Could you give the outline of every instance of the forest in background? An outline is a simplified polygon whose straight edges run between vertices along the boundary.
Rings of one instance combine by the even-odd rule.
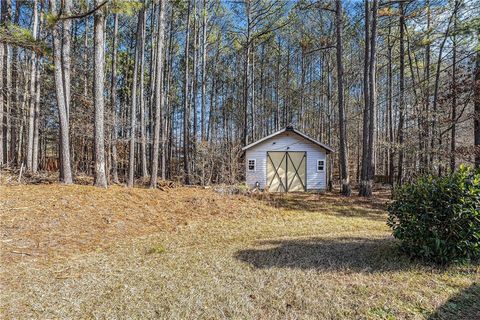
[[[68,184],[78,175],[93,175],[97,186],[105,187],[112,183],[125,183],[130,187],[141,177],[155,188],[159,179],[177,180],[187,184],[237,183],[244,175],[243,146],[289,125],[337,149],[330,159],[329,178],[348,196],[351,185],[358,186],[361,195],[370,196],[374,180],[397,185],[424,173],[447,174],[463,163],[480,165],[480,8],[474,0],[325,1],[321,0],[106,0],[84,1],[2,0],[0,27],[0,120],[0,166],[35,173],[42,170],[59,171],[61,181]]]

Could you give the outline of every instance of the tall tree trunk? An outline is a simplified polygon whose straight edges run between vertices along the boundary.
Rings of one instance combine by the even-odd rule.
[[[217,62],[218,64],[219,51],[217,52],[214,63],[215,65],[213,75],[215,81],[212,81],[211,110],[210,114],[211,122],[211,140],[215,143],[217,140],[217,134],[218,118],[219,118],[217,106],[218,102],[218,93],[220,85],[220,79],[218,71]],[[217,50],[220,50],[218,47],[217,46]]]
[[[28,123],[27,156],[26,166],[27,170],[32,171],[33,165],[33,145],[35,125],[35,98],[37,67],[37,58],[36,53],[32,50],[31,59],[30,89],[29,98],[29,119]],[[37,0],[34,0],[33,5],[33,16],[32,35],[34,40],[38,39],[37,38],[38,20],[38,5]]]
[[[246,0],[247,20],[247,33],[244,62],[244,77],[243,100],[244,113],[243,122],[243,128],[242,141],[245,147],[248,143],[248,115],[249,89],[250,67],[250,55],[251,45],[250,41],[251,41],[250,37],[251,25],[251,5],[250,0]]]
[[[156,62],[157,66],[156,69],[155,82],[155,116],[153,140],[153,146],[151,166],[151,173],[150,188],[156,188],[157,184],[158,174],[160,131],[162,124],[162,89],[163,56],[164,35],[165,19],[165,2],[168,0],[160,0],[159,17],[158,22]]]
[[[198,65],[199,43],[199,23],[197,17],[197,1],[195,0],[193,2],[194,14],[193,29],[193,49],[192,74],[191,97],[191,102],[193,114],[193,132],[192,147],[193,148],[191,165],[192,167],[191,171],[196,172],[196,157],[197,147],[198,133],[197,135],[198,127],[197,98],[198,88],[198,70],[197,63]]]
[[[149,78],[149,89],[148,110],[147,112],[150,118],[147,125],[147,123],[145,124],[147,133],[146,134],[146,139],[148,137],[153,138],[154,117],[155,91],[155,87],[156,81],[155,81],[157,61],[156,53],[156,46],[151,44],[150,48]],[[159,5],[153,4],[152,3],[152,7],[150,21],[150,32],[149,37],[152,44],[157,44],[158,32],[157,22],[158,18],[158,12]],[[152,157],[152,153],[153,147],[151,143],[147,146],[148,152],[148,159],[151,165]]]
[[[23,90],[21,95],[19,90],[18,95],[17,101],[22,101],[17,103],[19,104],[17,115],[18,113],[18,128],[17,126],[18,134],[16,150],[16,164],[18,168],[24,165],[25,161],[23,154],[25,148],[24,143],[24,139],[25,141],[24,135],[25,127],[27,123],[27,116],[24,110],[26,110],[29,102],[27,98],[29,95],[29,83],[25,80],[23,84]],[[22,72],[24,80],[26,77],[26,72]],[[18,86],[20,86],[20,78],[18,81]]]
[[[134,183],[135,175],[135,153],[136,139],[137,105],[138,70],[139,68],[140,59],[142,43],[142,33],[145,11],[143,7],[138,14],[137,22],[136,41],[135,49],[134,68],[131,96],[130,130],[129,155],[129,173],[127,185],[129,187],[133,187]]]
[[[66,19],[61,23],[63,24],[62,47],[62,66],[63,88],[65,104],[67,115],[67,119],[70,123],[71,93],[71,29],[72,23],[70,19]],[[67,16],[71,14],[72,4],[72,0],[66,0],[61,2],[61,13]],[[70,148],[71,153],[70,157],[73,163],[73,157],[72,155],[74,148]],[[60,170],[60,177],[62,178],[63,174],[63,170]],[[60,163],[62,160],[60,158]],[[60,141],[61,144],[61,138]]]
[[[20,145],[19,140],[17,140],[18,129],[21,125],[20,109],[20,80],[19,69],[20,63],[19,48],[16,46],[12,46],[11,69],[11,77],[10,96],[11,104],[9,109],[7,112],[8,115],[7,120],[7,129],[9,133],[9,137],[7,134],[7,139],[9,142],[7,164],[14,165],[18,165],[18,159],[16,155],[17,146]],[[21,11],[21,6],[25,3],[21,2],[15,2],[15,12],[13,21],[13,25],[18,25]]]
[[[206,136],[205,118],[206,112],[206,74],[207,52],[207,0],[203,0],[202,23],[202,68],[201,99],[201,140],[205,142]]]
[[[331,76],[332,71],[329,58],[327,55],[326,68],[326,78],[327,76],[326,84],[327,88],[326,89],[326,98],[327,120],[327,140],[329,145],[331,146],[333,141],[332,136],[332,123],[333,119],[332,115],[333,111],[332,100],[332,74]],[[333,179],[334,157],[330,155],[329,160],[329,168],[332,168],[328,172],[329,190],[333,189]]]
[[[144,83],[145,79],[144,75],[145,57],[145,48],[146,26],[146,16],[145,9],[143,8],[141,37],[140,46],[140,57],[139,70],[140,74],[139,85],[139,93],[140,115],[140,135],[141,143],[140,147],[141,167],[141,174],[143,178],[146,178],[148,174],[147,163],[147,156],[146,133],[145,104],[144,89]]]
[[[275,131],[281,130],[280,129],[280,96],[279,98],[280,92],[280,76],[281,54],[281,50],[280,41],[278,44],[278,51],[276,68],[275,75],[275,127]]]
[[[290,65],[291,59],[290,46],[287,46],[287,53],[286,76],[286,80],[284,98],[284,103],[283,126],[291,125],[290,124],[290,113],[289,109],[290,103],[290,76],[291,78],[290,71]]]
[[[438,58],[436,66],[435,83],[434,90],[433,103],[433,112],[432,127],[431,134],[432,132],[431,143],[430,141],[432,154],[430,161],[432,166],[433,162],[433,153],[436,151],[434,150],[437,139],[440,144],[440,136],[437,131],[437,126],[438,98],[440,81],[441,69],[441,65],[443,54],[444,47],[447,39],[449,36],[451,23],[458,9],[459,4],[456,0],[453,12],[449,19],[444,37],[440,45],[439,49]],[[440,162],[439,164],[439,171],[440,169]]]
[[[252,52],[251,73],[251,91],[250,95],[251,105],[251,128],[250,130],[252,142],[256,140],[256,115],[255,94],[255,54],[254,45],[252,42]]]
[[[431,37],[431,17],[430,0],[426,0],[427,20],[427,43],[425,51],[424,83],[424,109],[421,117],[422,129],[421,138],[420,144],[421,148],[420,152],[422,153],[420,157],[420,171],[424,172],[428,170],[430,147],[428,141],[429,141],[430,121],[430,75],[431,45],[430,41]]]
[[[5,43],[1,43],[0,46],[0,68],[1,66],[0,74],[1,78],[0,107],[0,166],[7,162],[7,115],[9,108],[10,73],[11,68],[10,59],[10,47]],[[2,2],[1,9],[0,27],[4,28],[7,27],[11,19],[11,0],[6,0]]]
[[[84,97],[87,97],[89,93],[88,86],[88,56],[88,42],[89,24],[89,20],[87,16],[84,21],[85,21],[84,43],[83,46],[83,54],[82,58],[83,62],[83,93]]]
[[[376,56],[377,20],[378,0],[373,0],[372,5],[372,15],[371,36],[369,72],[369,105],[370,103],[369,112],[369,120],[368,141],[367,164],[366,188],[364,196],[372,196],[373,183],[375,172],[375,161],[374,156],[375,148],[376,118],[375,120],[376,112],[377,95],[376,88]]]
[[[217,65],[219,54],[219,46],[217,45],[216,51],[213,63],[213,70],[211,82],[210,98],[209,123],[207,133],[207,141],[210,141],[214,140],[215,112],[215,102],[214,104],[215,93],[217,85]]]
[[[405,22],[404,7],[403,2],[400,2],[400,17],[399,21],[400,35],[400,60],[399,91],[399,112],[398,135],[399,152],[398,167],[398,171],[397,182],[400,186],[403,182],[403,178],[404,146],[403,147],[404,139],[404,132],[405,110],[405,78],[404,74],[405,70],[405,59],[404,36],[405,32],[404,30]]]
[[[54,27],[53,32],[54,68],[55,84],[57,103],[59,112],[60,126],[60,155],[61,173],[60,180],[66,184],[70,184],[73,183],[71,168],[70,157],[69,125],[68,116],[64,90],[64,81],[62,67],[63,69],[62,60],[62,44],[61,37],[62,39],[61,27],[58,22]],[[56,5],[55,1],[51,0],[50,5],[53,14],[57,15]]]
[[[337,71],[337,85],[339,120],[339,134],[340,132],[339,140],[340,149],[339,156],[340,164],[341,192],[343,196],[351,196],[351,190],[349,180],[347,148],[347,140],[346,123],[344,105],[344,91],[343,87],[344,83],[343,75],[344,71],[342,58],[343,52],[342,36],[343,32],[343,18],[342,5],[341,1],[336,1],[336,17],[335,21],[336,27],[336,49]]]
[[[369,31],[370,25],[370,19],[369,0],[365,0],[364,8],[365,7],[364,13],[365,15],[365,40],[364,63],[363,86],[364,105],[363,120],[363,131],[362,164],[360,178],[359,194],[363,196],[368,196],[368,161],[369,139],[369,122],[370,118],[369,85],[370,41]]]
[[[305,48],[302,48],[301,53],[301,72],[300,103],[299,124],[302,131],[306,130],[305,129],[305,122],[304,118],[305,118],[304,112],[305,88],[306,66]]]
[[[198,122],[197,107],[196,101],[197,103],[198,79],[198,68],[197,68],[199,48],[199,32],[197,14],[197,5],[196,0],[194,0],[193,3],[194,12],[193,17],[193,48],[192,73],[191,96],[191,102],[193,114],[193,151],[194,149],[193,158],[193,166],[195,163],[195,152],[197,137]]]
[[[456,80],[457,74],[457,65],[456,67],[457,59],[457,38],[455,33],[457,25],[457,13],[455,13],[454,20],[454,34],[452,40],[453,49],[452,60],[452,96],[451,123],[451,133],[450,156],[450,170],[452,173],[455,169],[456,165],[455,151],[456,153],[456,138],[457,104],[457,85]],[[459,6],[458,5],[458,0],[455,0],[455,7]]]
[[[172,131],[172,115],[174,112],[170,102],[170,90],[172,79],[172,72],[174,57],[174,46],[172,45],[174,33],[174,24],[170,23],[168,38],[168,47],[165,62],[166,60],[164,73],[166,78],[165,85],[165,93],[163,96],[163,103],[165,107],[165,113],[163,111],[161,136],[162,146],[162,151],[161,174],[162,179],[166,179],[167,175],[166,174],[167,156],[168,158],[168,163],[171,164],[172,146],[172,141],[171,137]],[[173,21],[174,13],[171,9],[170,17],[170,21]],[[169,137],[169,145],[166,144],[166,138]],[[167,146],[169,151],[167,155]]]
[[[65,100],[67,112],[67,116],[70,117],[71,97],[71,44],[72,20],[70,19],[63,20],[62,55],[63,72]],[[63,15],[67,16],[71,15],[72,5],[72,0],[63,0],[64,6],[63,11],[64,9]]]
[[[394,173],[395,169],[394,164],[394,157],[395,153],[394,142],[394,128],[393,104],[393,76],[392,55],[393,45],[390,38],[391,28],[389,26],[388,47],[388,101],[388,105],[387,109],[388,113],[388,123],[389,155],[389,170],[388,168],[389,176],[389,182],[393,188],[394,182]]]
[[[104,67],[105,63],[104,54],[104,24],[105,18],[103,9],[98,9],[94,15],[94,97],[95,113],[94,134],[95,156],[95,186],[107,188],[105,157],[104,128]],[[95,0],[95,4],[96,6],[100,5],[101,0]]]
[[[41,82],[40,79],[41,73],[40,62],[37,62],[37,69],[35,97],[35,106],[34,129],[33,142],[32,165],[32,173],[36,173],[38,169],[39,159],[39,137],[40,115],[40,105],[41,101],[40,96],[41,87],[40,86]],[[40,22],[42,21],[43,14],[41,14]]]
[[[4,160],[4,104],[5,106],[4,99],[4,93],[6,85],[4,82],[4,67],[5,47],[7,47],[3,44],[0,44],[0,91],[0,146],[0,168],[3,164]],[[3,19],[0,19],[0,25],[1,26]]]
[[[370,196],[372,193],[373,181],[375,173],[375,160],[374,158],[375,146],[376,120],[375,118],[376,114],[377,94],[376,87],[376,55],[377,57],[376,49],[377,27],[377,20],[378,0],[373,0],[372,7],[372,24],[370,54],[369,77],[369,101],[370,105],[369,116],[369,129],[368,159],[367,157],[368,168],[367,183],[368,187],[367,196]]]
[[[474,141],[475,163],[475,167],[480,169],[480,50],[478,50],[476,54],[475,76],[474,77],[475,81],[474,88]],[[480,32],[478,32],[477,37],[478,42],[480,43]]]
[[[118,30],[118,14],[114,14],[114,24],[112,49],[111,80],[111,104],[113,120],[112,133],[112,142],[111,146],[112,150],[112,164],[111,168],[112,172],[112,181],[117,184],[119,183],[118,174],[117,146],[117,81],[117,52]]]
[[[190,119],[189,96],[189,53],[190,31],[190,20],[191,2],[192,1],[188,0],[187,16],[184,51],[184,102],[184,112],[183,135],[183,156],[184,176],[185,174],[184,180],[186,184],[190,184],[190,165],[189,161],[190,151]]]

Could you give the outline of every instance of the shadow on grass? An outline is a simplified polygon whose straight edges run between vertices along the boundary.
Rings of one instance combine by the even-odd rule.
[[[452,319],[461,320],[469,320],[480,319],[480,284],[474,284],[463,290],[458,294],[449,299],[446,303],[439,307],[427,320],[448,320]]]
[[[348,238],[316,238],[287,240],[263,241],[258,243],[259,248],[238,251],[236,255],[237,259],[248,263],[257,268],[271,268],[310,269],[370,273],[411,269],[414,265],[409,259],[398,252],[396,241],[392,238],[371,239],[367,238],[350,237]]]
[[[294,193],[290,194],[272,194],[266,202],[270,205],[281,209],[296,211],[319,212],[329,215],[333,215],[343,217],[360,217],[372,220],[385,221],[385,213],[386,207],[384,198],[377,198],[367,199],[359,197],[342,197],[331,193],[323,194]]]

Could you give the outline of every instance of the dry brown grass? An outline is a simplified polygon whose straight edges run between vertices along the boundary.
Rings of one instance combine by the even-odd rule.
[[[59,259],[109,246],[114,243],[132,238],[162,231],[172,231],[197,219],[208,220],[218,217],[227,217],[245,213],[252,214],[259,213],[260,207],[252,201],[243,197],[223,197],[208,190],[197,188],[178,188],[165,192],[154,190],[113,186],[104,190],[90,186],[50,184],[52,185],[30,185],[0,186],[0,228],[2,232],[2,246],[1,259],[4,264],[9,264],[24,260],[34,260],[40,263],[47,263],[52,259]]]
[[[395,242],[385,224],[383,204],[389,196],[366,200],[355,197],[347,199],[334,195],[273,195],[260,199],[237,196],[224,197],[205,189],[177,188],[168,192],[117,187],[101,190],[86,186],[41,185],[0,187],[2,251],[0,314],[5,318],[62,318],[271,319],[475,319],[480,313],[478,302],[480,297],[478,265],[456,266],[441,269],[412,262],[397,252]],[[23,251],[32,255],[14,254],[10,251]]]

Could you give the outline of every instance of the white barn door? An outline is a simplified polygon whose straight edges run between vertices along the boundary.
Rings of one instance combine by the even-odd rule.
[[[267,186],[270,192],[275,192],[302,191],[306,191],[306,152],[281,152],[273,151],[271,152],[267,152]]]

